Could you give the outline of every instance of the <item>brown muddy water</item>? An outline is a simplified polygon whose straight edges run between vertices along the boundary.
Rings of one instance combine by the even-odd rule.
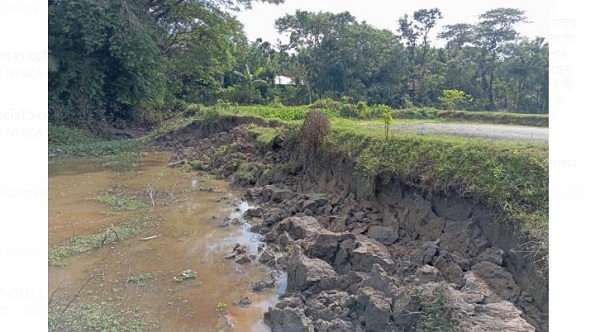
[[[49,163],[49,199],[48,248],[65,243],[76,236],[106,232],[110,235],[110,228],[129,218],[144,215],[150,218],[151,225],[132,237],[103,245],[91,251],[64,259],[64,266],[49,266],[48,279],[49,299],[49,314],[63,322],[48,329],[65,330],[77,330],[73,326],[85,326],[93,330],[102,329],[103,324],[118,326],[114,330],[178,331],[269,331],[262,321],[262,316],[269,306],[276,303],[278,295],[285,287],[285,275],[277,278],[277,287],[260,293],[252,292],[252,283],[264,279],[271,271],[266,267],[253,262],[241,265],[223,258],[238,243],[247,245],[252,253],[256,255],[260,240],[247,223],[225,227],[218,226],[227,217],[240,219],[248,204],[237,200],[240,195],[230,190],[227,182],[212,179],[207,176],[168,167],[170,153],[150,152],[145,154],[134,171],[116,172],[101,166],[98,159],[88,158],[61,159]],[[117,192],[147,202],[148,207],[128,211],[112,207],[95,199],[100,195]],[[196,277],[178,282],[173,279],[186,270],[196,271]],[[242,307],[232,304],[245,295],[253,301],[249,307]]]

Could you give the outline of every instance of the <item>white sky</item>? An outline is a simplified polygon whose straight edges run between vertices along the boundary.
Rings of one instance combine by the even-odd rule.
[[[522,35],[532,38],[539,36],[548,37],[548,20],[550,4],[547,0],[538,1],[508,0],[449,0],[445,1],[435,0],[407,0],[403,1],[383,0],[285,0],[285,4],[277,5],[258,3],[254,4],[253,9],[236,14],[240,21],[244,24],[246,33],[250,41],[255,41],[259,37],[276,45],[279,38],[283,43],[287,43],[287,37],[279,36],[275,28],[275,20],[288,14],[294,14],[297,9],[315,12],[326,11],[336,13],[348,11],[360,22],[365,21],[372,26],[397,32],[398,24],[398,19],[407,13],[411,19],[413,12],[420,9],[430,9],[436,7],[440,9],[444,18],[439,20],[431,35],[435,37],[444,25],[460,23],[477,23],[479,15],[489,10],[502,7],[515,8],[523,10],[531,23],[521,24],[516,28]],[[444,41],[433,42],[437,46],[444,46]]]

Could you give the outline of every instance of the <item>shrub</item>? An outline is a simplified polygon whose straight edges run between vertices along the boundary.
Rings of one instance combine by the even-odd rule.
[[[316,157],[318,149],[325,136],[329,133],[331,126],[330,122],[325,113],[318,111],[310,111],[306,116],[306,117],[300,131],[302,143],[307,153],[307,158]]]
[[[311,109],[327,109],[339,112],[343,104],[330,98],[323,98],[316,101],[312,104],[310,106]]]
[[[351,104],[343,104],[340,109],[339,112],[339,113],[341,117],[350,118],[356,118],[358,114],[356,106]]]

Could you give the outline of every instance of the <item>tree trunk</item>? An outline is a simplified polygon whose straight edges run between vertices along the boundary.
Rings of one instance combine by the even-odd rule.
[[[493,87],[494,77],[494,72],[493,68],[490,72],[490,79],[488,87],[488,98],[489,102],[488,109],[491,111],[495,110],[496,108],[494,101]]]

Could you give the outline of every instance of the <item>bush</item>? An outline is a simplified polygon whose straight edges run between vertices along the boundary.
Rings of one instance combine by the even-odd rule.
[[[340,109],[339,113],[341,117],[350,118],[357,118],[358,114],[358,112],[356,106],[351,104],[343,104]]]
[[[327,109],[339,112],[343,105],[342,103],[334,100],[330,98],[323,98],[316,101],[312,104],[310,106],[311,109]]]
[[[300,131],[302,143],[307,153],[307,158],[316,157],[318,149],[325,136],[329,133],[331,126],[330,122],[325,113],[318,111],[310,111],[306,116],[306,117]]]

